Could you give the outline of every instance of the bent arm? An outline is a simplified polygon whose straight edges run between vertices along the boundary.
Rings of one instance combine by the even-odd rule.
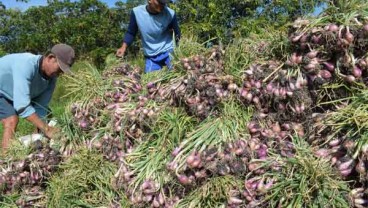
[[[32,124],[43,132],[47,132],[48,130],[48,125],[35,113],[32,114],[25,119],[27,120],[32,123]]]
[[[34,99],[32,100],[33,104],[34,107],[37,114],[40,118],[45,120],[46,117],[48,113],[48,106],[55,88],[57,79],[55,78],[53,78],[50,82],[50,83],[47,89],[40,95]]]
[[[180,28],[178,23],[176,14],[174,14],[173,18],[170,24],[169,25],[169,29],[173,29],[175,35],[175,39],[177,45],[178,44],[181,37],[181,33]]]
[[[129,24],[128,29],[124,37],[123,43],[122,46],[123,47],[125,42],[126,47],[132,44],[136,35],[138,31],[138,27],[135,15],[133,11],[131,13],[130,20]]]
[[[27,66],[23,64],[17,64],[13,66],[17,69],[12,71],[14,71],[13,76],[13,102],[14,108],[19,116],[23,118],[25,118],[29,116],[34,113],[35,113],[35,110],[31,104],[31,100],[30,91],[31,80],[33,75],[31,70],[27,70],[28,66]]]
[[[129,24],[128,29],[124,37],[122,45],[117,51],[116,54],[118,57],[122,57],[125,56],[125,53],[128,46],[133,42],[138,30],[138,28],[135,16],[133,10],[131,13],[130,20]]]

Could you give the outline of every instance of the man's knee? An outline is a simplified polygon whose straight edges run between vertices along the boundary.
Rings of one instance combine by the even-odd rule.
[[[15,130],[16,126],[17,126],[18,122],[19,121],[18,116],[11,116],[9,117],[8,117],[4,119],[2,119],[2,121],[4,129],[8,129]]]

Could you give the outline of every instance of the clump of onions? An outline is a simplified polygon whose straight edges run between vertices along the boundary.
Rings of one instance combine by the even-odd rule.
[[[201,166],[202,165],[201,162],[202,162],[200,157],[198,153],[197,155],[194,151],[193,153],[189,155],[186,161],[188,166],[191,168],[197,168]]]

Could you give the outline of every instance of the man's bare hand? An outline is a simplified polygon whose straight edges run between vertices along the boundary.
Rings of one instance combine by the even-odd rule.
[[[118,57],[123,57],[125,53],[125,49],[122,47],[118,49],[117,48],[116,55]]]
[[[118,57],[124,57],[125,55],[126,50],[128,46],[124,41],[122,45],[118,50],[117,48],[116,55]]]
[[[56,127],[47,126],[44,131],[45,136],[50,139],[54,139],[60,135],[60,129]]]

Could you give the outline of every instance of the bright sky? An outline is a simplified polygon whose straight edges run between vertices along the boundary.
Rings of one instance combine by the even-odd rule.
[[[28,3],[26,3],[14,0],[0,0],[6,7],[7,8],[18,8],[23,11],[32,6],[40,6],[47,5],[47,0],[29,0]],[[127,0],[99,0],[105,3],[109,6],[111,7],[115,5],[115,2],[121,1],[125,2]],[[71,0],[74,1],[78,1],[76,0]]]

